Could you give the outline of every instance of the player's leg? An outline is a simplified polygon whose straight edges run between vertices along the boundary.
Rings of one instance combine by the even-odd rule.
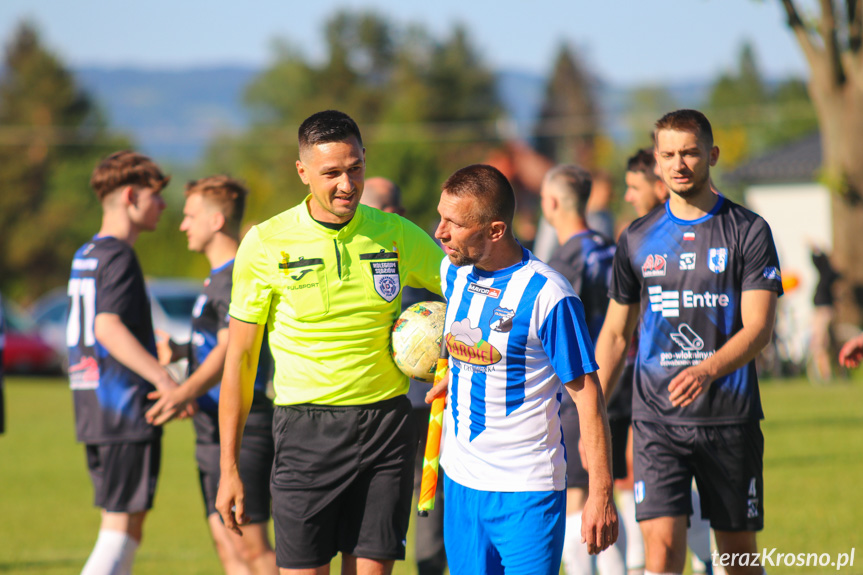
[[[691,493],[693,511],[687,533],[687,542],[692,555],[691,562],[693,573],[697,575],[712,575],[712,566],[710,532],[710,526],[708,521],[702,517],[700,496],[694,483]]]
[[[581,461],[578,446],[580,439],[580,423],[575,403],[568,394],[564,393],[561,399],[560,418],[566,452],[567,474],[565,534],[562,555],[562,562],[566,575],[591,575],[595,573],[596,565],[595,558],[589,554],[588,549],[581,536],[582,514],[586,498],[586,492],[589,482],[588,474]]]
[[[448,506],[444,516],[444,536],[447,558],[451,575],[473,575],[478,574],[503,575],[503,568],[500,555],[492,543],[480,519],[481,513],[485,511],[488,503],[481,497],[484,493],[464,487],[449,478],[444,474],[444,491]]]
[[[88,465],[94,486],[95,505],[103,509],[99,536],[83,570],[84,575],[107,573],[119,575],[130,573],[135,554],[143,536],[143,524],[147,512],[152,506],[159,470],[161,454],[161,439],[146,442],[93,445],[86,446]]]
[[[403,395],[363,408],[356,408],[360,455],[356,460],[359,466],[355,477],[345,492],[338,520],[338,548],[343,558],[343,574],[390,574],[395,560],[404,560],[407,532],[410,521],[417,439],[417,431],[411,404]]]
[[[615,481],[624,479],[628,476],[627,456],[626,458],[627,441],[631,419],[627,417],[609,419],[609,425],[611,433],[612,467],[612,474]],[[624,524],[620,522],[619,535],[614,544],[597,556],[596,560],[598,569],[601,575],[625,575],[627,571],[627,551],[629,535]]]
[[[632,425],[634,448],[634,493],[636,505],[636,515],[640,525],[645,547],[645,573],[683,573],[686,556],[686,531],[688,518],[691,513],[691,492],[692,474],[690,461],[696,430],[687,426],[667,426],[650,422],[634,421]]]
[[[635,503],[633,491],[633,451],[631,421],[627,431],[627,437],[625,457],[627,476],[615,482],[615,487],[617,491],[618,510],[621,522],[627,534],[626,557],[626,562],[629,575],[642,575],[644,568],[644,546],[640,528],[635,518]]]
[[[275,443],[275,458],[271,481],[272,511],[275,527],[277,563],[282,574],[321,575],[329,573],[329,563],[338,551],[339,510],[345,499],[345,490],[357,473],[356,463],[359,459],[356,417],[352,411],[328,406],[276,406],[273,422],[273,432]]]
[[[480,492],[480,496],[485,502],[480,512],[482,525],[497,552],[506,575],[555,575],[559,574],[565,527],[565,493],[561,490],[540,492]]]
[[[714,530],[719,554],[738,553],[737,557],[755,558],[758,552],[755,533],[763,528],[764,515],[763,500],[763,438],[758,421],[744,424],[708,427],[699,430],[695,462],[696,479],[702,500],[702,509],[704,516],[708,517]],[[762,567],[749,560],[746,565],[729,565],[724,568],[729,575],[761,575]]]

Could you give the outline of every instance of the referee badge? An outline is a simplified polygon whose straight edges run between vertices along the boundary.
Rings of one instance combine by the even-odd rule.
[[[387,302],[391,302],[396,298],[400,291],[400,280],[397,261],[370,261],[373,278],[375,291]]]

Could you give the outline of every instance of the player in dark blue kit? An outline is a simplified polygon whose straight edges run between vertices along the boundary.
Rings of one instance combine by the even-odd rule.
[[[547,263],[566,278],[583,303],[586,322],[591,339],[595,342],[603,323],[608,303],[608,292],[615,247],[610,240],[587,227],[586,210],[592,187],[592,178],[586,170],[574,165],[560,165],[553,168],[545,175],[541,189],[541,205],[544,216],[556,231],[560,245],[553,252]],[[578,451],[578,444],[580,437],[578,412],[572,399],[565,394],[562,398],[560,414],[567,451],[567,506],[566,533],[563,551],[563,564],[567,575],[590,575],[598,565],[604,575],[623,575],[626,571],[626,535],[621,529],[617,542],[594,559],[588,552],[587,545],[581,541],[581,518],[589,483],[588,473],[583,467]],[[626,475],[626,442],[630,419],[612,421],[609,414],[612,443],[612,466],[615,479]],[[608,410],[611,415],[613,406],[609,403]]]
[[[636,512],[646,545],[646,573],[682,573],[685,558],[687,520],[691,512],[690,486],[694,474],[702,500],[702,515],[711,521],[720,553],[757,553],[755,532],[763,528],[763,438],[759,423],[763,417],[754,360],[771,336],[777,298],[782,292],[779,264],[770,229],[763,219],[711,190],[709,169],[719,158],[708,120],[699,111],[681,110],[666,115],[657,122],[655,156],[671,198],[664,209],[656,209],[632,224],[621,236],[615,258],[608,313],[596,348],[603,388],[609,390],[617,380],[636,322],[641,318],[640,339],[634,382],[633,421]],[[729,575],[763,573],[761,565],[726,566]]]
[[[98,540],[82,572],[86,575],[129,573],[141,538],[145,514],[152,506],[160,465],[161,429],[148,423],[145,418],[149,393],[155,390],[167,391],[177,386],[169,373],[157,361],[150,306],[141,269],[132,247],[141,232],[154,230],[165,205],[160,193],[169,180],[148,157],[125,150],[108,156],[94,170],[90,184],[101,201],[103,216],[100,231],[75,253],[68,287],[69,307],[67,334],[70,385],[73,392],[77,439],[86,445],[86,455],[95,494],[95,505],[103,509]]]
[[[240,228],[248,192],[241,183],[226,176],[214,176],[190,182],[185,188],[184,218],[179,228],[187,234],[189,250],[205,254],[212,269],[193,310],[191,342],[180,347],[160,332],[159,359],[164,365],[187,357],[189,361],[189,376],[179,387],[166,393],[155,392],[150,396],[159,400],[146,415],[155,424],[165,423],[193,402],[199,408],[193,419],[196,435],[196,456],[208,524],[223,567],[228,574],[277,574],[275,555],[269,540],[267,525],[270,517],[269,483],[274,454],[272,434],[273,406],[265,391],[272,372],[272,363],[266,342],[261,348],[250,413],[246,423],[240,454],[243,481],[247,486],[245,502],[250,524],[242,526],[243,536],[230,532],[220,520],[215,504],[220,474],[220,442],[218,420],[219,384],[224,366],[228,335],[228,312],[231,294],[233,265],[239,242]]]

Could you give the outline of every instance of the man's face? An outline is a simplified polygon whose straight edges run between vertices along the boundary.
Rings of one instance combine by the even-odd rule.
[[[655,157],[661,173],[663,181],[669,190],[680,196],[687,196],[701,191],[706,187],[709,191],[709,168],[717,163],[719,151],[717,147],[710,148],[704,143],[699,140],[695,134],[687,131],[669,130],[659,130],[656,135]]]
[[[301,152],[301,159],[296,162],[297,169],[303,183],[309,186],[312,198],[309,204],[310,213],[315,220],[330,223],[345,223],[353,217],[358,205],[363,191],[365,168],[364,150],[353,135],[347,140],[314,145]]]
[[[662,202],[657,193],[657,187],[661,186],[661,182],[648,179],[644,173],[640,172],[627,172],[625,178],[627,187],[624,200],[632,205],[639,217],[645,215]]]
[[[130,217],[135,226],[142,230],[152,231],[156,229],[160,217],[166,206],[164,199],[161,194],[161,190],[155,191],[151,188],[147,187],[136,187],[133,188],[133,202],[129,209]]]
[[[456,197],[444,191],[441,195],[438,210],[441,220],[435,232],[435,238],[441,241],[445,253],[453,264],[457,266],[474,265],[481,261],[491,245],[487,240],[488,225],[480,223],[476,215],[476,199],[470,196]]]
[[[197,193],[187,196],[183,211],[184,218],[181,223],[180,230],[186,233],[188,242],[188,250],[196,252],[203,252],[221,227],[223,219],[218,217],[220,214],[217,208],[205,199],[202,194]]]
[[[543,216],[549,223],[553,225],[554,219],[554,205],[555,195],[552,187],[548,181],[544,180],[542,184],[540,192],[541,200],[541,209]]]

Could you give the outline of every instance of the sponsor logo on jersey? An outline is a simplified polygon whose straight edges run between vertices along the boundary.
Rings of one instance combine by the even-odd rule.
[[[724,248],[710,248],[708,255],[708,266],[711,271],[718,274],[725,271],[727,263],[727,249],[723,247]]]
[[[294,281],[298,281],[302,279],[305,275],[311,271],[313,270],[309,269],[305,269],[303,270],[302,270],[298,273],[290,276]]]
[[[501,290],[497,288],[493,288],[485,286],[475,283],[471,283],[468,288],[469,292],[478,294],[479,295],[485,295],[490,298],[499,299],[501,292]]]
[[[645,483],[643,480],[635,482],[633,490],[634,492],[634,498],[636,504],[640,503],[644,500],[645,496]]]
[[[95,258],[74,258],[72,265],[72,270],[79,271],[93,271],[97,269],[99,262],[99,260]]]
[[[472,365],[488,366],[499,362],[502,356],[498,350],[482,338],[482,329],[470,327],[470,320],[466,318],[454,323],[450,326],[450,331],[445,338],[448,351],[453,358]]]
[[[375,291],[387,302],[393,301],[400,291],[400,280],[397,261],[373,261],[369,263],[372,271]]]
[[[511,309],[501,307],[497,307],[492,313],[492,317],[490,321],[490,328],[495,331],[505,333],[511,331],[512,327],[512,320],[515,314],[515,311]]]
[[[684,253],[680,254],[679,269],[683,271],[695,270],[696,256],[698,254],[690,252],[691,253]]]
[[[74,390],[93,390],[99,387],[100,372],[97,360],[93,357],[87,356],[82,358],[80,362],[69,366],[70,387]]]
[[[694,351],[701,350],[705,344],[703,340],[688,324],[684,323],[678,327],[678,331],[670,334],[673,341],[685,351]]]
[[[675,291],[664,291],[661,286],[648,286],[648,294],[651,311],[661,313],[663,317],[679,317],[679,308],[708,308],[727,307],[730,303],[730,297],[725,294],[717,294],[705,291],[704,293],[696,293],[691,290]]]
[[[781,274],[779,268],[773,266],[769,266],[764,268],[763,275],[764,278],[770,280],[777,280],[781,282]]]
[[[646,278],[651,277],[666,276],[666,259],[663,255],[655,254],[649,254],[642,266],[642,275]]]
[[[696,236],[695,237],[695,232],[685,232],[683,235],[683,240],[688,241],[694,241]]]

